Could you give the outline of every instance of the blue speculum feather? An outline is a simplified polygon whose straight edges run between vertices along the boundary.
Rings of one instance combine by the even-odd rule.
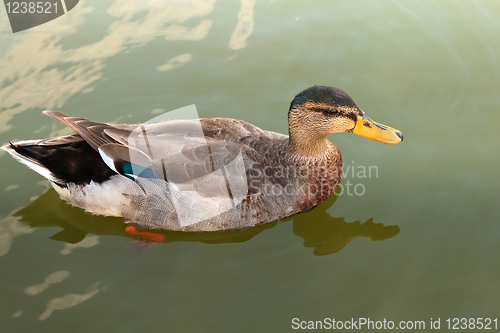
[[[128,163],[123,165],[123,171],[126,176],[132,175],[137,176],[143,178],[157,178],[152,169],[141,166],[136,164]],[[132,177],[128,177],[132,179],[134,178]]]

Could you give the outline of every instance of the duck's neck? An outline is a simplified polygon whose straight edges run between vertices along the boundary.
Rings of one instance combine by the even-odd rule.
[[[327,140],[326,136],[322,137],[311,138],[310,133],[309,136],[303,136],[309,133],[300,133],[290,133],[289,140],[289,145],[290,151],[294,154],[310,158],[315,157],[319,157],[324,156],[330,152],[332,147],[332,143],[328,140]]]
[[[291,153],[297,155],[307,157],[307,158],[320,157],[324,156],[330,153],[334,146],[327,138],[327,134],[311,131],[312,126],[308,126],[307,120],[297,116],[298,115],[291,110],[288,117],[289,125],[289,148]]]

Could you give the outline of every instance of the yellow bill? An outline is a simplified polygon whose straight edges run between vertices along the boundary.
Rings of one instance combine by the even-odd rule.
[[[388,144],[396,144],[402,141],[403,137],[402,133],[398,130],[378,123],[373,121],[364,114],[362,116],[358,116],[358,118],[355,126],[350,132],[354,133],[363,137],[373,140],[377,142]]]

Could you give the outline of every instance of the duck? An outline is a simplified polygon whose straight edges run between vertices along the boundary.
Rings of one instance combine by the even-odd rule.
[[[74,130],[75,134],[39,140],[29,140],[5,144],[2,148],[16,159],[47,179],[62,199],[93,214],[123,217],[128,222],[145,229],[161,229],[188,232],[202,232],[238,229],[261,225],[312,209],[330,197],[340,182],[342,173],[342,159],[340,151],[326,136],[333,133],[350,132],[384,144],[397,144],[404,139],[400,131],[373,121],[359,108],[348,94],[339,88],[315,85],[300,92],[293,98],[288,111],[288,135],[262,129],[245,121],[225,118],[178,119],[134,125],[126,124],[115,125],[92,121],[82,117],[73,117],[57,111],[43,111],[46,115]]]

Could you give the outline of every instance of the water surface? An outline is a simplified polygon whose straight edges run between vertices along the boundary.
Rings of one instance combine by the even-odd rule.
[[[310,320],[363,318],[414,321],[436,319],[458,318],[497,317],[500,312],[499,208],[498,197],[500,79],[500,4],[496,1],[317,1],[313,3],[301,1],[132,1],[82,1],[68,14],[41,26],[12,35],[5,13],[0,13],[0,142],[43,138],[72,132],[40,113],[47,108],[103,122],[143,122],[163,112],[195,103],[201,117],[228,117],[242,119],[269,130],[287,133],[286,113],[292,97],[301,90],[315,84],[342,87],[372,119],[401,130],[406,140],[397,146],[385,146],[345,132],[329,137],[342,150],[345,168],[376,167],[378,172],[370,177],[348,173],[341,184],[363,185],[363,195],[341,193],[310,212],[260,227],[214,235],[195,235],[166,232],[166,243],[138,251],[124,231],[123,219],[95,216],[62,202],[44,179],[1,152],[2,163],[0,221],[0,321],[4,332],[36,331],[41,332],[275,332],[292,331],[292,319]]]

